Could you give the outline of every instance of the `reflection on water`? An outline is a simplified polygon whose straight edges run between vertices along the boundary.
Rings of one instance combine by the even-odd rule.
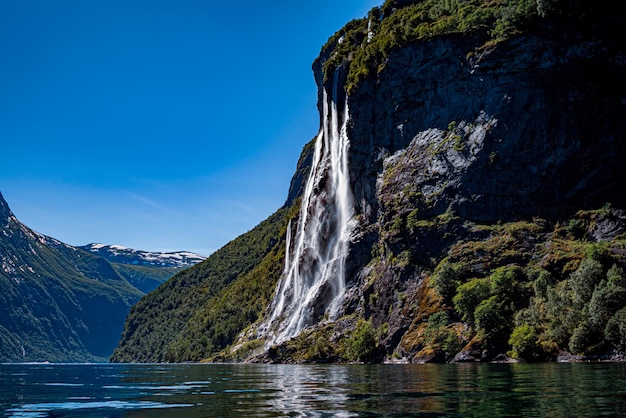
[[[195,364],[173,365],[83,365],[13,364],[0,366],[0,408],[7,417],[112,417],[303,416],[336,416],[340,417],[399,416],[499,417],[520,416],[610,416],[626,415],[626,364],[609,364],[393,365],[204,365]]]

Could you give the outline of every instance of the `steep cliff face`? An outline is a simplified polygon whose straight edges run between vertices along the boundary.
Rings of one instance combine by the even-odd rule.
[[[482,38],[462,36],[446,36],[408,45],[391,55],[380,73],[365,82],[350,98],[353,178],[364,179],[355,186],[355,192],[367,202],[374,202],[375,180],[382,167],[381,157],[406,148],[417,135],[429,129],[450,130],[461,138],[449,146],[461,159],[474,152],[475,160],[460,170],[452,164],[441,168],[428,179],[439,192],[431,206],[435,211],[451,207],[466,219],[491,222],[525,216],[552,216],[566,214],[580,208],[600,206],[609,201],[624,204],[624,197],[618,192],[626,174],[618,169],[624,157],[622,140],[625,87],[620,81],[624,74],[624,50],[617,49],[619,41],[582,35],[568,27],[553,24],[538,27],[531,33],[516,36],[467,60],[466,56],[482,45]],[[471,134],[460,123],[472,124],[484,117],[492,118],[492,122],[477,150],[465,144]],[[424,152],[421,158],[426,166],[431,155]],[[443,151],[431,149],[431,154]]]

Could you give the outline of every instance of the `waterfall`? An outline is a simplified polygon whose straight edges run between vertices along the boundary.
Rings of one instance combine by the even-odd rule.
[[[295,228],[289,223],[287,231],[285,266],[271,306],[272,314],[264,327],[269,343],[280,343],[297,335],[306,327],[318,321],[325,315],[330,319],[334,319],[341,304],[345,288],[345,261],[347,256],[353,210],[353,201],[350,183],[348,161],[349,140],[347,134],[348,107],[346,96],[341,113],[337,109],[338,93],[338,71],[335,71],[331,101],[323,88],[323,103],[322,126],[316,139],[312,165],[302,198],[300,211]]]

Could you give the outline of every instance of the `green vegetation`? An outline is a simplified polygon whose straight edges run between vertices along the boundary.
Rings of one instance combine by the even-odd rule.
[[[487,299],[490,293],[490,285],[488,279],[482,278],[474,278],[469,281],[460,285],[456,290],[456,293],[453,299],[455,309],[461,316],[462,320],[471,323],[475,323],[475,312],[481,302]]]
[[[538,331],[536,344],[545,348],[549,352],[557,347],[569,349],[573,353],[587,355],[605,351],[612,346],[616,348],[620,347],[621,330],[616,334],[612,334],[621,317],[620,311],[626,307],[626,276],[623,270],[608,259],[604,264],[591,258],[585,258],[574,272],[564,279],[546,287],[532,298],[529,307],[519,313],[517,318],[518,326],[529,326]]]
[[[443,353],[444,361],[450,361],[461,348],[460,340],[455,329],[451,326],[448,311],[438,311],[428,317],[427,324],[424,334],[424,343],[434,351]]]
[[[280,347],[273,347],[270,351],[270,356],[277,356],[282,359],[288,359],[294,362],[362,362],[367,363],[380,361],[380,353],[378,345],[380,334],[384,333],[384,326],[377,329],[368,321],[361,318],[357,319],[351,316],[343,318],[333,323],[327,323],[313,329],[306,330]]]
[[[360,319],[357,324],[356,328],[349,337],[346,343],[346,354],[348,359],[353,361],[370,362],[375,358],[375,353],[377,345],[377,339],[375,330],[370,322]]]
[[[124,319],[133,304],[141,297],[142,293],[121,276],[107,260],[50,238],[39,235],[18,222],[11,215],[0,194],[0,288],[0,361],[102,361],[110,355],[118,341]]]
[[[358,84],[370,75],[380,71],[384,67],[386,60],[392,52],[411,42],[436,36],[474,32],[483,34],[486,48],[521,31],[527,23],[533,19],[558,11],[564,13],[568,10],[575,10],[572,3],[556,0],[387,0],[382,6],[373,8],[365,18],[352,20],[328,40],[322,51],[332,50],[330,57],[324,64],[323,70],[326,78],[343,62],[350,61],[350,66],[346,90],[351,93]],[[482,52],[479,48],[476,52],[478,59]]]
[[[545,220],[517,222],[489,226],[469,225],[475,231],[489,231],[489,235],[479,240],[464,241],[452,246],[448,256],[441,261],[433,273],[430,285],[441,298],[444,307],[452,307],[452,315],[470,326],[477,338],[489,347],[508,347],[510,356],[531,361],[553,357],[563,349],[579,355],[594,355],[608,352],[612,349],[623,350],[625,341],[626,277],[619,254],[626,243],[626,236],[618,235],[610,241],[598,242],[589,241],[589,232],[600,222],[614,218],[609,207],[603,211],[582,211],[563,225],[557,222],[551,232]],[[433,344],[433,329],[444,329],[448,315],[447,311],[439,311],[428,320],[425,342],[441,351],[441,344]]]
[[[538,358],[541,356],[541,352],[539,344],[538,335],[534,327],[525,324],[515,328],[512,332],[508,342],[511,346],[510,356],[514,358],[521,358],[529,360],[533,360]]]
[[[252,230],[232,241],[201,263],[181,272],[149,294],[133,307],[127,320],[121,342],[112,357],[112,361],[172,362],[199,361],[215,355],[232,343],[237,334],[259,318],[262,311],[268,304],[281,271],[284,252],[286,227],[289,219],[296,215],[299,207],[299,200],[290,208],[282,208]]]
[[[242,360],[264,344],[258,340],[235,341],[236,337],[259,319],[269,304],[278,279],[283,269],[286,229],[289,221],[298,215],[303,184],[309,170],[314,149],[314,141],[310,141],[302,151],[285,206],[250,231],[231,241],[202,262],[177,274],[140,300],[132,309],[126,321],[121,340],[110,361],[118,362],[174,362],[211,360],[218,361],[229,361]]]
[[[385,160],[376,187],[360,189],[369,199],[359,206],[357,238],[351,252],[349,286],[345,302],[345,316],[333,322],[323,321],[261,355],[261,360],[285,362],[380,361],[385,355],[421,361],[450,361],[457,353],[485,360],[504,353],[530,362],[554,358],[562,349],[588,356],[626,349],[626,277],[625,273],[626,227],[621,213],[610,207],[576,213],[559,219],[528,219],[480,224],[461,218],[476,197],[474,183],[490,178],[477,175],[440,185],[435,177],[420,180],[420,152],[432,157],[444,151],[455,157],[475,152],[464,127],[466,122],[452,122],[421,149]],[[127,321],[122,340],[112,359],[116,361],[149,361],[244,360],[265,346],[254,331],[269,303],[283,266],[286,224],[297,215],[297,198],[308,169],[313,142],[305,147],[287,200],[289,207],[280,210],[256,228],[225,246],[203,263],[177,275],[140,301],[133,309]],[[547,15],[576,19],[580,1],[548,0],[388,0],[363,19],[354,20],[334,35],[320,53],[326,80],[340,64],[349,70],[345,87],[350,94],[384,68],[392,53],[406,44],[436,36],[471,39],[472,49],[465,57],[473,66],[500,42],[535,26]],[[497,169],[509,155],[504,147],[487,142],[478,163]],[[483,217],[514,216],[498,212],[500,203],[496,200]],[[506,197],[506,184],[500,185],[495,195]],[[379,143],[367,152],[380,148],[382,158],[385,151]],[[461,186],[473,194],[456,193]],[[574,31],[563,35],[576,39]],[[462,115],[450,115],[446,122]]]
[[[431,281],[431,285],[443,299],[443,300],[447,305],[451,305],[453,298],[457,292],[457,290],[462,282],[462,277],[464,272],[462,264],[452,264],[446,259],[438,266],[434,273]]]
[[[186,361],[207,358],[229,346],[240,332],[257,320],[264,309],[269,305],[274,289],[282,271],[282,262],[284,258],[285,245],[283,241],[279,241],[261,261],[250,271],[235,280],[217,296],[208,301],[202,308],[197,310],[185,328],[184,341],[177,341],[167,347],[165,361]],[[285,232],[284,228],[277,236],[284,237]]]
[[[161,284],[170,278],[182,269],[178,268],[172,267],[156,267],[135,265],[123,264],[111,262],[113,267],[119,275],[123,277],[131,284],[138,289],[145,293],[147,293],[155,289]]]
[[[312,329],[306,329],[294,338],[278,346],[272,346],[268,351],[268,358],[273,359],[297,363],[324,362],[338,362],[345,358],[345,353],[346,349],[344,341],[337,340],[337,323],[326,323]]]

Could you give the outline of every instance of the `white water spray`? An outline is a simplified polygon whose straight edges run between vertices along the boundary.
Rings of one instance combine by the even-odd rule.
[[[322,127],[316,139],[312,167],[306,184],[294,237],[291,222],[287,229],[285,265],[272,305],[272,315],[264,328],[270,343],[280,343],[297,335],[306,327],[316,322],[326,314],[329,319],[334,319],[342,300],[345,288],[345,261],[347,256],[353,210],[353,201],[350,183],[348,161],[349,140],[347,136],[347,123],[348,117],[347,98],[340,114],[337,108],[338,71],[335,71],[331,101],[324,88],[323,103]]]

